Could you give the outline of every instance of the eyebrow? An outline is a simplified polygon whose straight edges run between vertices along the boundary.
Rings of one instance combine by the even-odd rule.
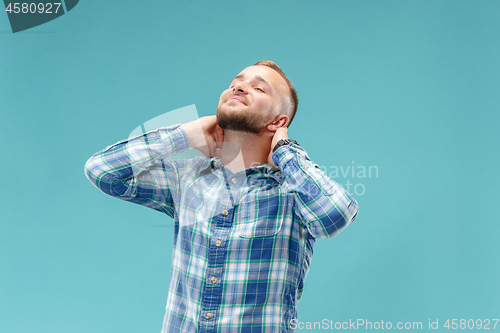
[[[253,78],[256,80],[265,84],[270,88],[271,88],[271,86],[265,79],[260,76],[257,75]],[[233,81],[237,79],[244,79],[245,76],[242,74],[238,74],[233,80]]]

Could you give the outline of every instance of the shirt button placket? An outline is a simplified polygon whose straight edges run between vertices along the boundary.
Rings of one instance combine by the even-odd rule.
[[[228,201],[227,196],[223,196],[221,201],[219,213],[213,217],[215,223],[217,227],[209,246],[208,262],[204,291],[202,299],[203,304],[202,309],[201,319],[199,323],[199,328],[211,328],[207,333],[212,331],[217,321],[218,312],[221,305],[221,288],[223,288],[222,277],[222,273],[226,251],[225,243],[231,228],[233,216],[233,207],[227,208],[232,203]]]

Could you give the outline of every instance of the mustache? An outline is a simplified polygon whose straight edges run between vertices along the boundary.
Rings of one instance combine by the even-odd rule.
[[[238,99],[244,103],[246,105],[247,105],[247,101],[239,95],[234,94],[230,94],[226,99],[225,102],[226,102],[230,99],[234,97]]]

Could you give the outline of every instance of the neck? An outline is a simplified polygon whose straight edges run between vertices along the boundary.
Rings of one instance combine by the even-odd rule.
[[[268,156],[270,152],[270,147],[272,139],[272,132],[256,134],[238,131],[228,130],[224,130],[224,144],[221,153],[221,162],[234,173],[251,167],[259,166],[268,162]]]

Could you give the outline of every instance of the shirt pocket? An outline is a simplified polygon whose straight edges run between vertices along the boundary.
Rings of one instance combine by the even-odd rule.
[[[256,194],[251,194],[242,200],[238,206],[237,221],[236,231],[240,238],[246,238],[271,237],[279,233],[282,227],[286,212],[288,199],[286,194],[282,193],[279,187],[259,189]]]

